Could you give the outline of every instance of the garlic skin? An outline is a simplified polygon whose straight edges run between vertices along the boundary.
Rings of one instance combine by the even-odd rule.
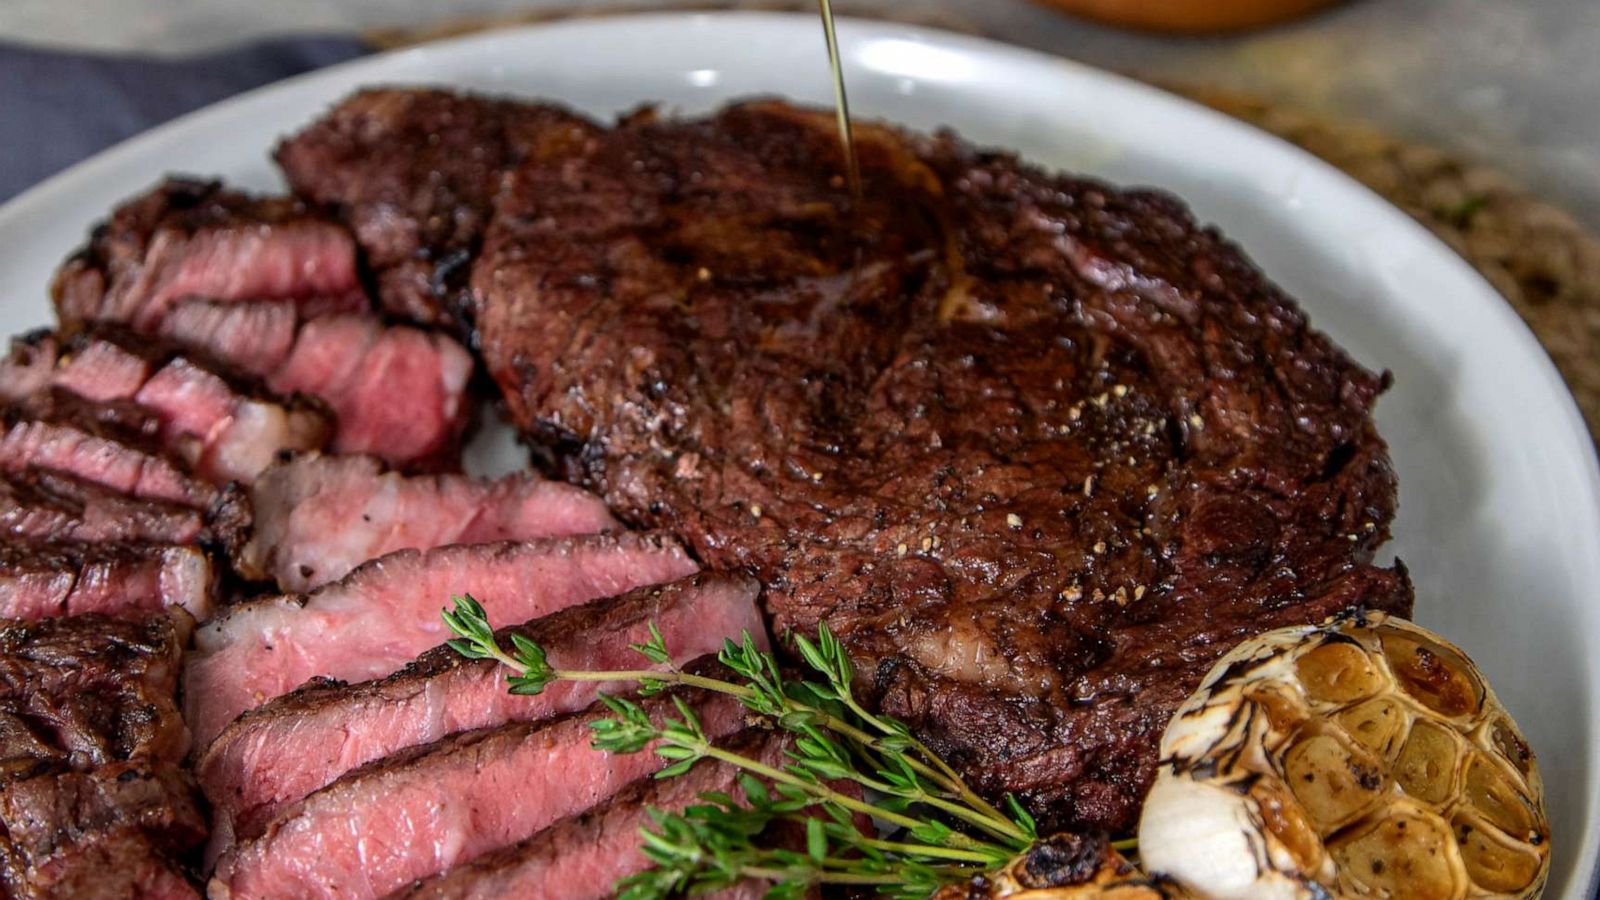
[[[1380,614],[1355,613],[1314,626],[1282,629],[1245,641],[1220,660],[1174,716],[1163,737],[1158,775],[1145,804],[1139,828],[1141,867],[1152,877],[1171,879],[1196,896],[1221,900],[1321,900],[1330,897],[1383,897],[1398,900],[1465,900],[1490,897],[1531,898],[1541,894],[1549,865],[1549,832],[1538,769],[1530,749],[1479,671],[1459,649],[1412,623]]]

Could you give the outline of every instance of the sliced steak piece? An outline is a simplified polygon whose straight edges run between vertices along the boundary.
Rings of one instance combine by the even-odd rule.
[[[116,208],[109,220],[96,228],[87,246],[65,264],[55,277],[54,294],[58,315],[68,326],[91,321],[125,322],[141,332],[153,332],[174,302],[190,296],[222,300],[292,300],[305,314],[368,309],[357,273],[354,242],[343,228],[308,211],[300,201],[284,198],[257,198],[223,188],[220,183],[174,178]]]
[[[216,488],[186,472],[183,467],[150,443],[148,429],[142,424],[129,424],[126,414],[138,411],[77,401],[78,409],[64,409],[59,392],[51,394],[49,409],[10,407],[0,415],[0,471],[16,477],[35,470],[55,472],[99,485],[132,498],[167,502],[195,509],[205,509],[216,499]]]
[[[492,481],[451,474],[409,477],[385,469],[380,461],[366,456],[307,454],[279,464],[265,471],[249,492],[256,529],[234,561],[237,569],[252,579],[274,578],[284,591],[305,591],[343,576],[360,563],[402,549],[427,549],[440,546],[596,533],[613,530],[617,524],[598,497],[561,482],[546,481],[531,475],[514,475]]]
[[[740,797],[734,766],[704,761],[686,773],[666,780],[641,779],[587,812],[561,820],[530,838],[454,866],[393,895],[396,900],[497,900],[509,897],[539,897],[543,900],[601,900],[614,896],[613,886],[620,879],[650,868],[650,862],[640,851],[640,830],[653,827],[649,810],[677,812],[698,802],[701,794],[718,792]],[[778,769],[787,764],[790,741],[780,733],[749,729],[722,742],[727,748]]]
[[[329,315],[301,322],[287,304],[185,302],[178,305],[162,327],[161,334],[183,345],[196,348],[263,379],[273,391],[286,395],[299,393],[322,399],[338,419],[332,448],[342,453],[367,453],[408,468],[448,469],[455,461],[473,409],[466,391],[473,367],[472,358],[461,345],[442,334],[404,326],[388,326],[369,315]]]
[[[291,301],[256,301],[244,303],[191,298],[176,302],[157,329],[160,336],[182,346],[202,349],[213,358],[225,361],[243,371],[262,377],[280,369],[293,349],[301,317]]]
[[[354,685],[318,681],[239,718],[210,745],[196,769],[214,812],[213,853],[227,849],[235,839],[253,839],[280,810],[359,766],[460,731],[538,719],[579,710],[591,703],[602,686],[592,682],[556,682],[538,696],[509,695],[503,667],[491,660],[467,660],[448,647],[438,647],[388,678]],[[701,575],[689,580],[574,607],[499,634],[504,642],[514,630],[540,643],[555,667],[607,670],[641,667],[643,660],[629,645],[647,640],[651,621],[660,629],[677,664],[720,650],[723,641],[749,632],[765,645],[762,622],[753,602],[758,585],[748,579]]]
[[[299,396],[281,400],[252,379],[213,363],[120,329],[101,326],[62,341],[47,336],[14,349],[11,367],[33,366],[53,350],[56,358],[46,386],[25,394],[10,386],[0,387],[0,394],[31,409],[46,390],[63,391],[115,409],[131,402],[139,412],[148,413],[163,449],[182,459],[198,474],[218,483],[249,481],[279,453],[322,448],[333,429],[327,410]]]
[[[381,303],[392,314],[431,324],[451,323],[468,310],[464,290],[471,257],[477,248],[502,171],[525,159],[563,155],[598,131],[595,125],[561,109],[455,95],[441,90],[365,90],[340,103],[328,115],[280,145],[275,156],[295,193],[335,209],[353,230],[376,277]]]
[[[172,544],[192,544],[208,537],[207,524],[201,511],[169,502],[133,499],[97,484],[57,473],[27,468],[18,474],[0,473],[0,534],[25,539],[71,542],[136,541]]]
[[[403,326],[385,326],[374,317],[349,315],[315,318],[301,326],[291,353],[281,366],[265,376],[269,385],[281,393],[302,392],[325,400],[339,419],[332,447],[338,452],[372,454],[394,464],[417,468],[452,466],[472,411],[466,391],[474,361],[460,344],[441,334]]]
[[[776,627],[809,631],[825,620],[847,643],[869,702],[899,716],[989,795],[1016,790],[1048,827],[1130,827],[1154,774],[1158,738],[1175,706],[1241,632],[1322,618],[1335,595],[1401,613],[1411,606],[1405,579],[1370,565],[1395,510],[1395,478],[1370,413],[1387,380],[1351,361],[1238,251],[1169,196],[1044,172],[945,135],[925,138],[865,122],[857,131],[865,199],[851,203],[831,114],[754,102],[691,122],[636,115],[566,158],[528,162],[509,176],[472,277],[482,355],[524,434],[555,449],[569,478],[600,490],[621,519],[682,534],[709,567],[746,569],[762,578]],[[1372,593],[1352,597],[1334,583],[1358,572]]]
[[[175,606],[201,621],[210,615],[215,578],[208,555],[194,547],[145,544],[107,543],[46,543],[26,541],[0,541],[0,617],[26,619],[98,613],[116,616],[138,616]]]
[[[461,734],[393,756],[350,773],[282,811],[261,836],[222,856],[210,885],[214,895],[229,898],[303,897],[308,898],[380,898],[416,879],[436,874],[488,851],[520,841],[558,821],[600,803],[631,782],[667,765],[651,751],[615,755],[592,749],[589,722],[610,713],[597,702],[582,712],[545,722],[523,722]],[[744,722],[744,706],[729,696],[687,691],[679,695],[694,706],[708,736],[714,739],[739,731]],[[671,696],[655,696],[640,703],[655,722],[680,716]]]
[[[257,600],[231,607],[196,633],[196,650],[188,660],[185,676],[188,721],[202,748],[238,715],[319,676],[358,682],[390,674],[450,636],[439,614],[456,594],[471,594],[488,606],[494,626],[518,623],[580,603],[687,576],[698,569],[674,540],[657,535],[624,534],[399,551],[361,566],[343,579],[310,593]]]
[[[29,622],[7,621],[0,623],[0,720],[6,723],[0,730],[7,738],[0,747],[0,779],[35,773],[41,764],[83,771],[121,761],[142,760],[178,762],[189,749],[189,735],[174,699],[181,655],[190,624],[187,618],[159,615],[131,620],[85,615]]]
[[[205,819],[196,799],[191,776],[173,763],[146,764],[125,762],[104,766],[89,772],[66,772],[36,776],[0,785],[0,879],[9,897],[118,898],[198,897],[198,893],[173,860],[202,843],[206,834]]]
[[[54,332],[47,330],[40,330],[12,338],[10,353],[0,361],[0,399],[8,402],[41,392],[51,384],[60,354],[60,344]]]

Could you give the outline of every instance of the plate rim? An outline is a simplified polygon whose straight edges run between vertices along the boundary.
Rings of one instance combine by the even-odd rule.
[[[1342,170],[1278,136],[1189,99],[1130,77],[1046,52],[993,39],[927,26],[842,16],[838,20],[841,42],[847,45],[872,36],[904,38],[980,56],[998,56],[1130,92],[1145,101],[1201,117],[1241,140],[1270,147],[1271,151],[1312,170],[1349,199],[1359,199],[1363,214],[1381,217],[1386,227],[1399,229],[1428,253],[1430,263],[1446,267],[1454,277],[1476,283],[1469,299],[1492,317],[1501,335],[1538,368],[1533,373],[1560,410],[1561,427],[1579,450],[1586,478],[1582,488],[1594,533],[1600,536],[1600,456],[1577,402],[1549,353],[1526,322],[1484,276],[1421,223]],[[375,53],[286,78],[217,101],[129,137],[63,169],[0,204],[0,227],[73,196],[77,184],[93,180],[96,173],[136,160],[165,141],[226,111],[269,102],[315,82],[338,82],[352,87],[368,72],[367,83],[383,83],[381,71],[400,60],[479,53],[492,59],[497,45],[513,45],[533,33],[662,27],[816,29],[816,19],[804,13],[724,10],[718,11],[671,11],[592,16],[514,26]],[[1577,850],[1568,897],[1578,900],[1592,896],[1600,886],[1600,829],[1591,821],[1588,844]],[[1600,748],[1590,747],[1588,812],[1600,815]],[[1600,681],[1591,667],[1589,687],[1600,689]],[[1600,696],[1595,696],[1587,713],[1600,709]]]

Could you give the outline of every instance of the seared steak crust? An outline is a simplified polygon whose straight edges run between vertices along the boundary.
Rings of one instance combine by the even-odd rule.
[[[470,311],[464,290],[472,256],[476,252],[502,172],[523,159],[559,156],[597,130],[596,126],[565,111],[549,107],[464,97],[443,91],[378,89],[361,91],[337,106],[325,117],[280,145],[275,155],[295,193],[337,210],[352,228],[376,279],[380,301],[390,313],[428,324],[453,324]]]
[[[0,629],[0,895],[21,898],[158,898],[199,896],[176,861],[205,839],[205,823],[191,774],[178,765],[189,742],[174,696],[181,646],[187,639],[187,620],[157,614],[134,622],[91,614],[29,623],[9,621]]]
[[[1016,791],[1053,826],[1129,827],[1153,773],[1158,736],[1172,711],[1219,654],[1240,638],[1277,625],[1314,621],[1351,603],[1406,613],[1411,592],[1402,572],[1370,565],[1395,509],[1395,478],[1369,413],[1386,380],[1351,361],[1233,246],[1167,195],[1049,174],[944,135],[930,139],[869,125],[858,130],[866,199],[851,205],[829,116],[758,102],[685,123],[638,115],[559,160],[533,160],[509,175],[473,276],[480,347],[519,427],[556,451],[565,476],[598,489],[625,519],[683,534],[711,568],[744,568],[762,577],[776,628],[813,629],[823,619],[845,638],[866,691],[989,792]]]

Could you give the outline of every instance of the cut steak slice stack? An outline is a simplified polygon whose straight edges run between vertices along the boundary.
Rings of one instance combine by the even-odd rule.
[[[536,697],[509,694],[505,669],[493,660],[467,660],[448,647],[439,647],[390,677],[360,684],[314,683],[239,718],[204,751],[197,768],[215,815],[214,851],[226,850],[234,840],[255,839],[289,805],[363,765],[461,731],[488,728],[573,712],[591,703],[604,684],[558,681]],[[749,580],[699,575],[693,579],[570,608],[498,634],[506,642],[512,630],[541,644],[554,666],[595,670],[638,669],[643,661],[630,645],[648,640],[652,621],[661,630],[677,664],[720,649],[724,640],[749,632],[765,645],[762,624],[754,604],[756,585]]]
[[[64,325],[97,321],[121,322],[147,334],[154,331],[173,303],[192,296],[228,301],[289,300],[307,315],[365,310],[369,306],[359,281],[354,244],[342,226],[311,213],[300,201],[283,198],[256,198],[223,188],[221,183],[174,178],[119,206],[105,223],[96,228],[88,244],[62,267],[55,284],[56,307]]]
[[[651,865],[640,849],[640,830],[654,825],[649,810],[677,812],[700,801],[701,795],[715,792],[739,798],[735,767],[710,761],[698,763],[690,772],[667,780],[642,779],[586,812],[562,820],[529,838],[456,866],[444,874],[424,880],[392,895],[398,900],[494,900],[501,898],[538,896],[543,900],[602,900],[613,895],[612,885],[619,879],[642,871]],[[789,741],[779,733],[751,729],[724,741],[725,748],[778,769],[788,764]]]
[[[376,275],[379,298],[387,312],[428,324],[456,324],[471,309],[464,288],[503,170],[526,159],[564,156],[599,131],[597,126],[561,109],[504,101],[485,101],[436,90],[366,90],[343,102],[306,131],[283,142],[275,155],[293,190],[312,201],[335,208],[350,225]]]
[[[191,776],[178,765],[190,742],[173,696],[187,623],[161,614],[130,622],[90,615],[31,623],[11,622],[0,627],[0,665],[7,674],[0,687],[0,893],[16,897],[198,897],[178,861],[204,840],[205,826]]]
[[[637,587],[683,578],[698,569],[674,540],[656,535],[620,534],[506,543],[446,546],[426,551],[400,551],[362,565],[345,578],[308,594],[266,598],[233,606],[199,630],[185,676],[188,720],[202,746],[239,714],[317,677],[361,681],[390,674],[449,637],[439,612],[453,594],[472,594],[488,606],[494,626],[513,624]]]
[[[138,615],[178,607],[199,621],[209,617],[215,579],[208,556],[196,547],[148,544],[40,542],[0,540],[0,617],[30,619],[94,613],[113,615]]]
[[[400,466],[423,468],[450,466],[472,411],[465,395],[473,360],[450,338],[404,326],[387,327],[372,314],[359,282],[354,242],[343,226],[313,213],[297,200],[250,197],[212,183],[172,180],[122,205],[56,277],[56,309],[69,329],[95,322],[121,323],[145,335],[163,335],[257,376],[279,394],[304,393],[324,400],[337,418],[333,447],[344,452],[370,452]]]
[[[20,472],[0,474],[0,533],[21,539],[75,542],[123,541],[175,544],[193,544],[208,538],[208,525],[201,511],[170,502],[133,499],[101,485],[55,472],[26,468]]]
[[[586,710],[550,721],[517,723],[459,735],[386,758],[381,763],[356,770],[284,810],[261,835],[222,857],[211,885],[214,894],[239,899],[275,896],[318,898],[377,898],[493,849],[519,842],[565,817],[591,808],[635,780],[663,768],[667,762],[648,750],[627,754],[600,753],[591,748],[589,722],[610,713],[598,702]],[[683,691],[644,700],[640,705],[656,723],[679,715],[673,700],[693,703],[706,734],[714,740],[737,731],[743,725],[743,706],[732,697]]]
[[[453,474],[409,477],[385,469],[379,460],[362,456],[306,455],[277,465],[265,472],[248,493],[254,516],[254,534],[235,556],[235,566],[249,578],[273,578],[284,591],[305,591],[344,576],[359,563],[399,550],[605,532],[617,525],[600,499],[572,486],[527,475],[514,475],[492,482]]]
[[[321,449],[332,430],[331,416],[320,406],[297,396],[283,399],[268,394],[264,387],[221,366],[115,328],[97,327],[62,340],[50,334],[36,335],[14,347],[12,357],[0,368],[27,373],[27,377],[7,379],[0,386],[0,398],[29,409],[52,392],[65,392],[91,406],[147,415],[159,447],[213,484],[236,480],[249,482],[280,453]],[[34,386],[42,361],[51,362],[42,384]]]

